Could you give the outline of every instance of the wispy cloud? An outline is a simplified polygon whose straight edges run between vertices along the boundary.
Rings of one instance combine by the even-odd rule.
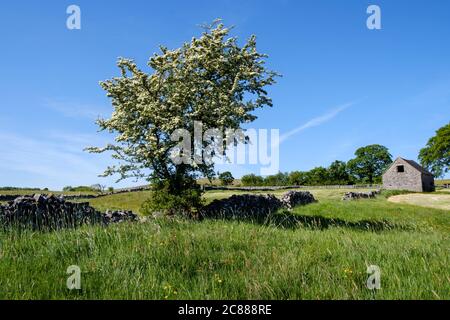
[[[54,190],[60,189],[67,185],[87,185],[97,183],[112,185],[116,187],[124,187],[135,183],[131,181],[124,181],[116,186],[114,183],[117,177],[109,178],[99,178],[98,175],[102,173],[107,166],[113,163],[109,155],[93,155],[83,151],[85,147],[93,144],[103,145],[109,138],[96,135],[61,133],[56,132],[45,135],[26,136],[19,133],[5,132],[0,131],[0,144],[2,148],[0,155],[0,185],[48,187]]]
[[[0,132],[0,144],[8,151],[0,153],[0,169],[7,170],[13,170],[43,177],[52,180],[80,181],[84,178],[90,178],[94,177],[100,172],[101,168],[98,164],[88,160],[83,153],[81,146],[53,141],[26,137],[9,133],[7,134]]]
[[[48,99],[44,102],[44,106],[61,114],[67,117],[76,118],[81,118],[96,119],[100,117],[104,117],[108,112],[108,108],[96,105],[90,104],[86,104],[74,102],[70,102],[62,100]]]
[[[109,154],[95,155],[83,151],[85,147],[93,145],[102,146],[111,141],[111,137],[103,134],[97,134],[51,131],[44,134],[26,135],[19,133],[0,131],[0,144],[2,148],[0,155],[0,185],[47,187],[53,190],[57,190],[67,185],[88,185],[96,183],[111,185],[117,188],[144,184],[145,181],[126,180],[116,184],[117,177],[102,178],[98,177],[108,165],[116,163]]]
[[[355,104],[357,102],[350,102],[339,106],[331,110],[324,114],[319,116],[312,119],[292,130],[284,134],[280,138],[280,144],[288,139],[293,136],[301,132],[310,128],[319,126],[333,119],[339,114]]]

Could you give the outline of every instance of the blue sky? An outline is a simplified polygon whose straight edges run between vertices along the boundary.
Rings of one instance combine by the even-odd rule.
[[[119,56],[134,58],[142,68],[161,43],[174,49],[201,32],[198,25],[221,17],[226,24],[235,26],[234,33],[243,41],[252,34],[257,34],[259,51],[269,54],[268,66],[284,75],[270,91],[275,107],[258,111],[259,118],[251,126],[257,128],[279,128],[282,134],[293,133],[280,145],[280,171],[307,170],[317,166],[327,166],[334,160],[349,160],[358,147],[375,143],[387,146],[394,157],[399,156],[416,160],[419,151],[438,128],[449,122],[450,112],[450,1],[421,1],[298,0],[268,1],[247,0],[191,1],[8,1],[0,4],[0,34],[2,40],[0,90],[2,97],[0,107],[0,185],[48,187],[58,190],[66,185],[86,185],[100,183],[117,187],[140,184],[131,180],[114,184],[115,179],[97,177],[107,165],[113,163],[107,155],[90,155],[81,150],[88,145],[101,145],[111,138],[106,134],[98,134],[94,121],[98,115],[108,116],[112,109],[98,82],[119,74],[115,62]],[[371,4],[379,5],[382,13],[382,30],[368,30],[366,26],[366,9]],[[67,30],[66,25],[66,9],[71,3],[81,7],[81,30]],[[236,177],[252,171],[258,173],[258,168],[241,166],[231,169]]]

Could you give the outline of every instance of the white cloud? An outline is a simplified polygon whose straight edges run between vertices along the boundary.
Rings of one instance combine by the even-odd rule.
[[[69,102],[61,100],[47,99],[44,103],[45,107],[55,111],[67,117],[74,118],[80,118],[97,119],[100,117],[104,117],[111,112],[108,108],[90,104],[86,104]]]
[[[70,180],[84,176],[90,175],[94,172],[98,172],[99,167],[82,156],[82,147],[69,144],[59,144],[55,141],[51,141],[25,137],[12,134],[6,134],[0,133],[0,144],[3,148],[3,152],[0,153],[0,167],[7,170],[14,170],[26,172],[50,178],[64,178]]]
[[[280,144],[294,135],[299,133],[310,128],[319,126],[331,120],[337,116],[337,115],[345,110],[355,104],[355,102],[350,102],[337,107],[320,116],[317,117],[310,120],[296,128],[284,134],[280,138]]]
[[[94,145],[103,145],[107,139],[97,135],[59,134],[55,132],[44,137],[32,137],[0,132],[0,143],[2,150],[0,154],[0,169],[1,185],[48,187],[54,190],[60,189],[67,185],[87,185],[99,183],[120,187],[129,185],[131,181],[124,181],[116,186],[114,178],[102,178],[98,177],[112,161],[108,155],[90,154],[82,150],[87,146]]]

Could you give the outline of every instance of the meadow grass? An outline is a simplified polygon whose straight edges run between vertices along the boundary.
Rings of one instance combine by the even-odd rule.
[[[445,184],[446,185],[450,184],[450,179],[443,179],[441,180],[435,180],[435,185],[437,186],[441,186]]]
[[[427,207],[434,208],[449,210],[450,212],[450,194],[443,192],[438,193],[424,194],[410,194],[400,195],[389,198],[389,201],[393,202],[413,204],[414,205]]]
[[[104,212],[107,210],[131,210],[136,213],[140,213],[141,207],[144,202],[150,197],[152,191],[136,191],[138,192],[121,193],[105,196],[93,199],[86,199],[88,200],[80,199],[75,201],[82,202],[87,202],[98,210]]]
[[[236,221],[214,220],[193,221],[181,219],[149,218],[144,223],[127,223],[107,226],[85,226],[79,229],[45,233],[8,231],[0,231],[0,299],[450,299],[450,216],[448,211],[425,208],[405,204],[389,203],[382,195],[375,200],[343,201],[339,200],[345,190],[328,190],[311,190],[319,202],[309,205],[295,208],[293,212],[281,212],[268,221]],[[89,202],[98,208],[136,206],[150,194],[137,192],[93,199]],[[82,291],[70,291],[66,288],[67,268],[71,265],[78,265],[82,272]],[[375,292],[366,288],[366,269],[370,264],[381,267],[381,289]],[[228,192],[206,193],[208,200],[229,196]]]

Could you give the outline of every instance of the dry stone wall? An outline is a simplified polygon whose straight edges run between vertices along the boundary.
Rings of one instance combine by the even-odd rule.
[[[303,205],[314,202],[315,200],[312,194],[308,192],[289,191],[279,199],[274,195],[270,194],[262,195],[247,194],[241,195],[234,195],[227,199],[215,200],[201,210],[201,216],[204,217],[227,218],[263,218],[283,208],[289,210],[299,205]]]
[[[134,221],[138,219],[137,215],[129,211],[116,211],[103,214],[97,211],[87,203],[73,203],[67,201],[62,197],[40,195],[38,194],[33,196],[23,196],[19,197],[5,205],[0,205],[0,226],[5,227],[14,226],[22,228],[30,228],[35,230],[71,228],[80,226],[84,224],[106,224],[125,221]]]
[[[342,200],[346,201],[348,200],[367,199],[371,199],[376,197],[380,192],[380,190],[374,190],[376,191],[362,192],[348,192],[343,196]]]
[[[286,193],[281,197],[281,200],[283,207],[289,210],[293,209],[296,206],[300,205],[304,205],[315,202],[314,196],[309,192],[304,192],[290,191]]]

